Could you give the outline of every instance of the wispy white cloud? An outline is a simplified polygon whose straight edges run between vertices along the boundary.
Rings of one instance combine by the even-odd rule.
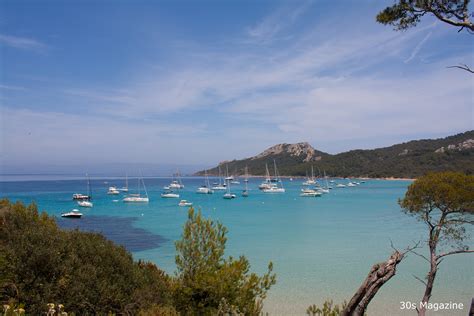
[[[425,44],[432,34],[432,31],[430,31],[415,47],[408,58],[403,62],[407,63],[413,60],[417,55],[422,48],[424,44]]]
[[[0,43],[7,46],[19,49],[35,51],[40,52],[44,52],[48,47],[47,45],[37,40],[30,38],[20,37],[2,34],[0,34]]]
[[[268,43],[274,40],[278,34],[295,23],[300,16],[304,14],[307,9],[312,5],[312,1],[304,1],[295,6],[289,7],[283,7],[279,8],[264,18],[255,25],[247,29],[247,34],[251,41],[262,43]]]
[[[26,90],[26,88],[19,86],[15,86],[0,84],[0,89],[9,90]]]

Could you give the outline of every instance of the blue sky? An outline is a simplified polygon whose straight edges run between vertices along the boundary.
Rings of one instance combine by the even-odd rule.
[[[439,137],[473,129],[473,76],[460,70],[445,68],[460,63],[474,65],[472,36],[428,17],[418,27],[400,33],[375,22],[375,14],[393,1],[57,1],[0,1],[0,61],[1,159],[4,167],[22,165],[114,163],[139,163],[215,165],[218,161],[251,156],[276,143],[308,141],[317,149],[333,153],[358,148],[373,148],[418,138]]]

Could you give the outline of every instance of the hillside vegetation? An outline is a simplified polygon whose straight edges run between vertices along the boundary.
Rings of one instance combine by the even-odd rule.
[[[229,173],[236,175],[244,174],[245,167],[248,166],[250,175],[265,175],[265,164],[269,165],[272,174],[273,159],[276,161],[280,175],[293,176],[304,176],[314,167],[316,176],[326,171],[328,176],[345,177],[390,177],[413,178],[418,177],[430,171],[458,171],[470,174],[474,174],[474,130],[448,137],[437,139],[416,140],[387,147],[370,150],[355,150],[333,155],[316,150],[307,143],[289,144],[281,144],[273,146],[256,156],[244,159],[221,162],[220,166],[223,173],[228,167]],[[209,175],[218,175],[218,167],[208,170]],[[199,171],[197,175],[203,175],[205,171]]]

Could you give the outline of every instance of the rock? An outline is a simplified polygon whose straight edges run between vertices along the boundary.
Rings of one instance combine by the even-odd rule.
[[[299,157],[303,156],[304,157],[303,161],[306,162],[314,160],[321,160],[322,156],[316,156],[316,151],[309,143],[305,142],[300,142],[302,143],[290,144],[282,143],[284,144],[278,144],[267,149],[258,155],[251,158],[253,160],[262,158],[267,156],[276,155],[283,153],[287,153],[292,156]]]

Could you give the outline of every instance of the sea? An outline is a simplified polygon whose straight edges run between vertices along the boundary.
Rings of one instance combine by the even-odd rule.
[[[405,193],[411,181],[369,180],[355,187],[335,188],[320,197],[300,197],[303,179],[282,180],[287,193],[271,194],[258,191],[259,178],[249,178],[249,197],[240,196],[245,184],[232,185],[231,190],[238,197],[231,200],[222,199],[225,191],[217,191],[211,195],[196,194],[196,190],[205,180],[196,176],[182,178],[185,188],[179,191],[180,199],[162,198],[163,187],[171,182],[170,178],[144,178],[150,202],[133,204],[121,202],[124,195],[107,195],[108,186],[124,187],[125,178],[91,178],[90,183],[94,205],[92,209],[82,208],[83,217],[79,219],[60,218],[61,213],[80,207],[72,199],[72,193],[86,193],[87,181],[83,178],[60,176],[22,176],[0,177],[0,197],[27,203],[36,202],[40,209],[57,218],[60,227],[101,232],[108,238],[124,246],[133,253],[134,258],[152,261],[172,276],[175,272],[175,241],[180,239],[188,208],[178,206],[179,199],[189,200],[206,217],[223,223],[229,229],[226,256],[238,257],[243,254],[250,260],[252,271],[261,274],[265,272],[269,262],[273,262],[277,280],[264,303],[264,310],[270,315],[306,315],[307,307],[313,304],[320,305],[328,298],[339,304],[350,299],[364,280],[373,264],[387,260],[394,248],[402,250],[419,242],[425,245],[427,230],[424,224],[403,213],[397,202]],[[380,289],[368,307],[368,315],[415,315],[415,310],[405,308],[418,304],[423,295],[424,286],[415,276],[423,279],[428,270],[428,263],[414,254],[409,254],[398,266],[396,275]],[[437,303],[463,303],[464,309],[432,312],[427,315],[467,315],[474,292],[474,255],[462,254],[448,257],[440,266],[437,276],[431,301]],[[138,189],[138,178],[129,178],[130,194]],[[335,179],[334,186],[338,183],[348,183],[346,179]],[[426,246],[417,251],[427,255]],[[211,183],[218,179],[210,178]]]

